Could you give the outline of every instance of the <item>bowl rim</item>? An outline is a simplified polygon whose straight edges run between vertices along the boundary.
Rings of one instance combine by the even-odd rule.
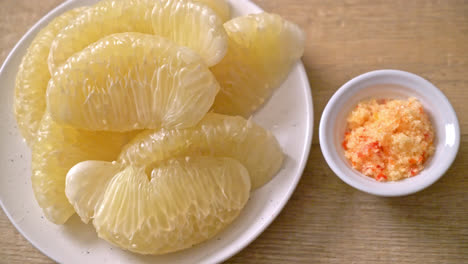
[[[322,153],[328,165],[332,170],[336,176],[349,185],[361,191],[378,196],[390,197],[399,196],[403,196],[418,192],[428,187],[441,178],[453,163],[459,150],[460,140],[460,131],[458,118],[453,107],[443,92],[430,82],[422,77],[412,73],[404,71],[391,69],[382,69],[368,72],[359,75],[346,82],[332,96],[325,107],[320,120],[319,129],[319,140]],[[355,86],[363,81],[383,77],[391,76],[403,79],[407,79],[419,83],[439,98],[439,100],[447,106],[448,113],[453,119],[455,137],[453,146],[445,162],[436,172],[434,176],[428,178],[422,183],[400,191],[389,191],[383,188],[370,188],[355,179],[354,175],[349,175],[337,165],[343,161],[335,159],[332,155],[335,151],[331,143],[331,134],[327,129],[327,125],[332,121],[329,117],[332,112],[340,111],[342,107],[336,105],[337,101],[343,97],[357,92],[367,87],[359,88]],[[392,184],[396,182],[377,182],[383,185]],[[411,91],[415,88],[405,87]]]

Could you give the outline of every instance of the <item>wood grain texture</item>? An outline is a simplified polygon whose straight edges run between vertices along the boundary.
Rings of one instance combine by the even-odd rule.
[[[468,1],[458,0],[391,0],[255,0],[257,4],[269,12],[275,12],[300,25],[308,35],[304,60],[314,99],[315,123],[313,146],[306,169],[297,189],[281,214],[265,232],[249,246],[226,263],[468,263],[468,170]],[[426,190],[410,196],[395,198],[380,198],[357,191],[339,180],[327,166],[320,151],[317,130],[322,111],[332,94],[345,82],[356,75],[372,70],[386,68],[401,69],[426,77],[446,94],[458,114],[462,135],[460,151],[455,162],[443,178]],[[57,0],[45,0],[36,2],[31,0],[0,0],[0,61],[4,60],[7,54],[29,27],[61,1]],[[4,214],[0,211],[0,263],[54,263],[35,249],[17,232]]]

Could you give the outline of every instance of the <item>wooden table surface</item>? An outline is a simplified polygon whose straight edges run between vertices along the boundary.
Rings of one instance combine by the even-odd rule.
[[[257,240],[226,263],[468,263],[468,66],[468,1],[446,0],[393,0],[255,0],[257,4],[267,11],[277,13],[300,25],[307,34],[305,54],[303,58],[312,89],[315,112],[314,140],[308,163],[302,178],[293,196],[277,219]],[[322,111],[332,95],[344,82],[357,75],[372,70],[387,68],[400,69],[418,74],[431,81],[446,94],[458,114],[462,135],[461,146],[456,160],[444,177],[428,189],[410,196],[395,198],[382,198],[366,194],[356,190],[339,180],[328,167],[319,149],[317,129]],[[4,60],[16,42],[42,16],[62,2],[61,0],[0,0],[0,61]],[[0,263],[53,263],[19,234],[4,214],[0,211]]]

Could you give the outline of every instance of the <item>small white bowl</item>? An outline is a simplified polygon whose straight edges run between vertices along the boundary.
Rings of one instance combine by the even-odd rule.
[[[325,108],[320,121],[319,134],[321,149],[326,161],[335,174],[348,184],[361,191],[380,196],[402,196],[417,192],[429,186],[439,179],[447,170],[455,159],[460,143],[460,133],[459,124],[456,114],[449,101],[441,91],[428,81],[414,74],[396,70],[378,70],[363,74],[345,83],[332,97]],[[423,171],[414,177],[392,182],[379,182],[353,169],[345,157],[343,148],[341,144],[344,138],[347,117],[352,110],[360,101],[373,98],[381,98],[406,99],[410,97],[415,97],[422,103],[430,118],[435,131],[435,154],[425,162]]]

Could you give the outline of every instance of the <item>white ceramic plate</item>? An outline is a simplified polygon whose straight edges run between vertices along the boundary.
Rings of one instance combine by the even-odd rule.
[[[31,243],[45,254],[60,263],[214,263],[223,261],[241,250],[257,237],[276,217],[289,199],[301,176],[306,163],[311,143],[313,127],[313,114],[312,99],[307,77],[302,62],[296,65],[286,81],[262,109],[255,114],[254,120],[264,127],[272,131],[279,141],[287,157],[283,167],[273,180],[253,193],[246,207],[236,221],[220,234],[211,240],[184,251],[162,256],[144,256],[121,250],[98,238],[92,226],[83,224],[75,214],[64,226],[54,225],[45,219],[33,196],[30,178],[31,154],[20,135],[12,112],[13,103],[14,80],[22,56],[37,32],[55,17],[65,11],[79,6],[92,4],[96,0],[72,0],[64,3],[49,13],[28,31],[12,51],[0,70],[0,203],[13,224]],[[234,16],[263,11],[254,4],[246,0],[231,0]]]

